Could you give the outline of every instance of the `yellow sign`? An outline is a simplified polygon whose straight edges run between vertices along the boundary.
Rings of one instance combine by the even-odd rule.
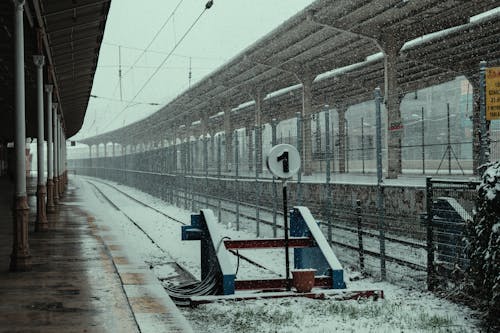
[[[492,67],[490,68],[486,68],[486,120],[493,120],[500,119],[500,67]]]

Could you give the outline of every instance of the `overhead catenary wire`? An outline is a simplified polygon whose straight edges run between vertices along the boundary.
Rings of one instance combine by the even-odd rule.
[[[165,51],[154,50],[142,48],[131,46],[120,44],[108,42],[102,42],[103,45],[106,45],[116,47],[121,47],[124,49],[134,50],[139,51],[145,51],[145,53],[153,53],[162,55],[166,55],[170,53]],[[195,55],[188,55],[176,53],[173,53],[172,56],[189,59],[190,58],[197,59],[214,60],[218,60],[225,61],[228,59],[221,57],[197,56]],[[140,66],[135,66],[136,68]]]
[[[95,95],[91,94],[90,97],[93,98],[101,99],[110,101],[123,102],[131,102],[127,100],[122,100],[114,98],[102,96]],[[157,106],[161,104],[154,102],[134,102],[135,104],[148,105],[153,106]]]
[[[175,13],[184,0],[180,0],[177,4],[176,6],[171,13],[157,32],[156,32],[154,36],[146,47],[142,52],[136,59],[129,69],[124,73],[125,75],[135,67],[135,66],[146,52],[152,45],[162,31],[172,18],[174,17]]]
[[[125,110],[130,107],[135,100],[138,96],[151,81],[156,74],[158,73],[161,68],[172,55],[177,48],[191,31],[194,27],[199,21],[203,15],[208,9],[212,7],[214,1],[210,0],[205,7],[198,16],[189,27],[172,49],[163,60],[157,67],[144,83],[141,87],[136,93],[131,100],[114,118],[103,127],[103,131],[109,127],[109,125],[113,123],[118,117],[122,115]]]

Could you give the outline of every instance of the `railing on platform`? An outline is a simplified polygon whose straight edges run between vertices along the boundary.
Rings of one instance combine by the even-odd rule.
[[[380,261],[384,259],[387,279],[394,281],[408,281],[422,289],[427,288],[428,276],[437,270],[428,270],[430,260],[433,266],[441,263],[447,254],[440,254],[444,237],[433,236],[430,241],[427,237],[428,225],[422,223],[419,213],[398,215],[389,210],[384,216],[385,233],[383,234],[386,251],[381,255],[379,248],[380,238],[378,219],[373,192],[362,198],[353,193],[348,193],[344,186],[337,184],[304,183],[300,185],[303,196],[303,202],[318,219],[322,230],[332,246],[341,254],[340,258],[348,266],[356,267],[362,272],[377,277],[382,276]],[[261,186],[258,202],[255,198],[255,179],[245,178],[221,177],[120,169],[78,167],[74,165],[77,174],[103,178],[136,188],[166,201],[172,204],[195,212],[203,208],[212,209],[221,221],[230,221],[233,227],[252,232],[259,237],[268,237],[283,236],[282,220],[283,212],[278,209],[281,200],[280,191],[273,191],[273,179],[259,179]],[[299,184],[291,182],[289,186],[292,202],[296,204]],[[384,197],[384,205],[390,209],[392,199]],[[428,257],[429,251],[436,254],[436,259]],[[338,199],[338,195],[344,196],[347,200],[342,201]],[[234,194],[238,185],[238,195]],[[436,222],[431,225],[436,230]],[[352,201],[349,196],[357,198]]]

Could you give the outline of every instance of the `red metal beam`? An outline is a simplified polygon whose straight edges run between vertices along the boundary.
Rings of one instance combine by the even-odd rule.
[[[235,290],[258,290],[281,289],[286,287],[286,279],[270,279],[266,280],[235,280]],[[316,277],[314,287],[321,287],[330,288],[332,285],[332,281],[331,277],[323,277]]]
[[[226,249],[253,249],[276,248],[285,248],[285,243],[284,239],[276,238],[270,238],[268,239],[262,239],[240,240],[225,240],[224,242]],[[312,239],[307,237],[290,237],[289,240],[289,248],[298,248],[311,247],[315,245]]]
[[[325,290],[325,291],[305,293],[287,292],[271,292],[250,294],[238,295],[198,296],[193,296],[190,301],[190,306],[195,306],[215,302],[222,300],[227,301],[239,301],[259,299],[274,298],[297,297],[305,297],[313,299],[334,299],[339,301],[348,300],[356,300],[364,298],[370,298],[374,300],[384,299],[384,294],[383,290],[350,291]]]

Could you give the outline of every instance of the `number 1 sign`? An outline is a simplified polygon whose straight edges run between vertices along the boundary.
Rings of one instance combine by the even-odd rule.
[[[267,167],[270,172],[276,177],[282,179],[287,179],[292,177],[299,171],[301,162],[300,161],[300,154],[294,146],[287,144],[280,144],[271,148],[268,154],[266,162]]]
[[[286,179],[293,177],[299,170],[301,162],[300,159],[300,154],[294,146],[287,144],[280,144],[271,148],[266,160],[266,164],[269,171],[276,177],[282,180],[283,207],[284,217],[284,229],[285,251],[286,288],[289,292],[291,289],[291,284],[289,270],[289,238],[288,213],[287,190]]]

